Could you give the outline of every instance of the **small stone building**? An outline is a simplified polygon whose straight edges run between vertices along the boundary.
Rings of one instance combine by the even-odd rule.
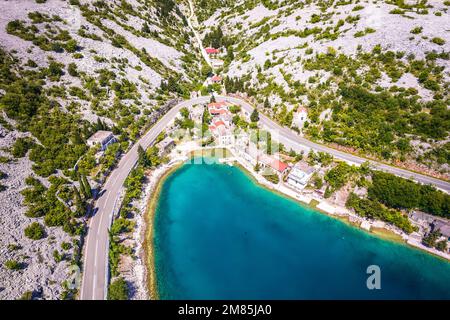
[[[111,144],[115,142],[117,142],[117,140],[111,131],[98,131],[90,137],[87,141],[87,145],[91,147],[98,145],[100,145],[100,149],[103,151]]]

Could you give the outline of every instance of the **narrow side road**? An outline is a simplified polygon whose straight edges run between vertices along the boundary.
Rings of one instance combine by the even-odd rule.
[[[202,55],[205,60],[210,67],[212,67],[212,63],[210,58],[206,52],[203,46],[201,38],[199,34],[196,30],[193,24],[193,19],[195,16],[195,12],[192,0],[188,0],[191,13],[188,19],[187,18],[188,26],[190,27],[194,34]]]

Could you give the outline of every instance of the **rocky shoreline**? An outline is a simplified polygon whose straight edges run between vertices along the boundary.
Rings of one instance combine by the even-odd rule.
[[[131,245],[135,251],[134,258],[124,256],[121,261],[120,274],[129,285],[131,289],[130,296],[130,300],[145,300],[157,298],[154,284],[152,283],[155,275],[149,266],[150,261],[153,260],[152,252],[148,250],[148,236],[153,224],[153,214],[150,213],[151,202],[155,192],[158,192],[158,187],[163,181],[169,172],[179,165],[180,161],[175,161],[157,168],[157,169],[149,171],[146,175],[146,181],[142,197],[136,202],[135,207],[138,211],[134,219],[135,223],[135,227],[130,239],[127,240],[127,245]]]

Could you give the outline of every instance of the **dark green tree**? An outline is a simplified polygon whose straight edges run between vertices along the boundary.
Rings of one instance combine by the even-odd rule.
[[[251,114],[250,118],[251,122],[258,122],[259,120],[259,114],[256,108],[255,108]]]
[[[80,188],[82,191],[86,199],[88,199],[92,197],[92,190],[90,185],[85,175],[81,175],[81,180],[79,180],[80,184]]]
[[[108,291],[108,300],[127,300],[128,298],[128,286],[124,279],[121,277],[112,282],[109,286]]]
[[[150,33],[150,29],[147,23],[144,23],[144,24],[141,31],[144,33]]]
[[[144,167],[148,168],[151,164],[146,152],[145,151],[141,145],[139,143],[138,150],[138,163]]]
[[[78,189],[75,185],[73,188],[74,200],[74,202],[76,207],[76,211],[75,215],[78,217],[81,217],[85,212],[85,202],[83,201]]]

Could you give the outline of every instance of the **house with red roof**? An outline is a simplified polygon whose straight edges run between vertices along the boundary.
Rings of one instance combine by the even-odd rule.
[[[220,116],[224,121],[224,119],[228,121],[232,117],[231,113],[228,108],[229,104],[225,101],[222,101],[218,102],[208,103],[208,110],[211,116]]]
[[[208,47],[206,48],[205,49],[206,53],[209,55],[215,55],[220,53],[219,49],[217,49],[212,47]]]
[[[220,83],[222,81],[222,77],[217,75],[213,75],[215,76],[211,77],[211,81],[214,83]]]
[[[212,123],[209,127],[209,129],[213,135],[217,138],[219,145],[229,145],[234,143],[234,136],[230,128],[228,128],[224,121],[220,120],[216,120],[212,122]]]
[[[221,101],[217,102],[212,102],[208,104],[208,108],[222,108],[228,106],[228,103],[225,101]]]
[[[222,77],[218,75],[213,75],[215,76],[210,77],[207,79],[207,83],[208,85],[219,84],[221,83],[223,79]]]
[[[285,174],[287,172],[289,165],[271,156],[264,154],[263,154],[259,157],[260,163],[264,166],[262,167],[267,167],[272,169],[277,173],[281,175]]]

